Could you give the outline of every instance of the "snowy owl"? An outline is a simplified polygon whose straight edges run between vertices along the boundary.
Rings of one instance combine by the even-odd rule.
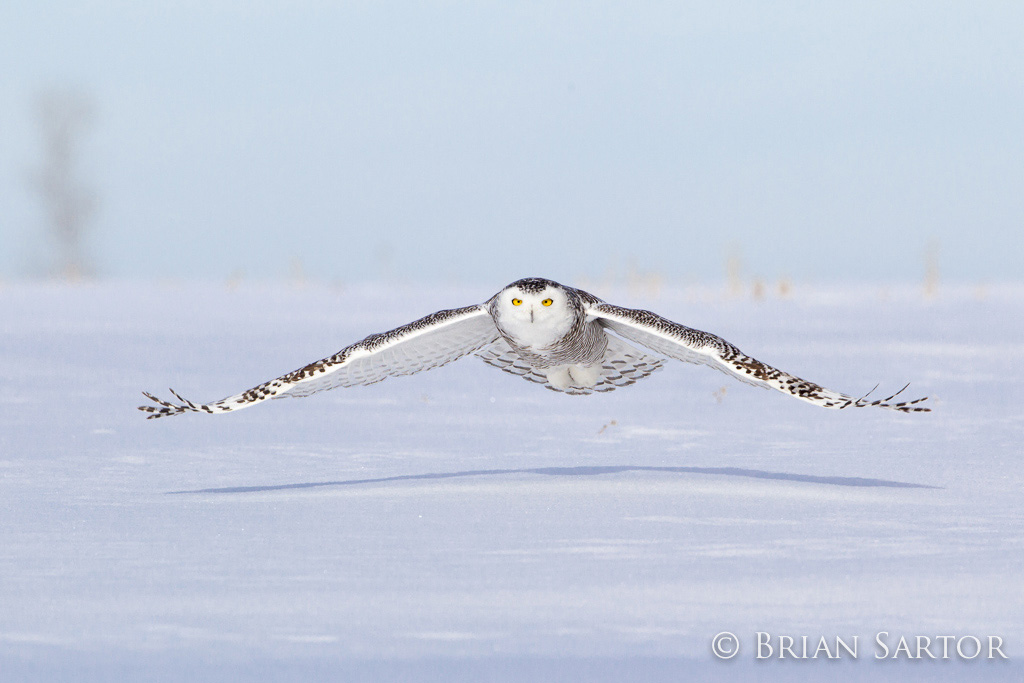
[[[516,281],[482,304],[437,312],[390,331],[369,336],[330,356],[233,396],[208,404],[196,404],[171,391],[179,404],[145,393],[156,405],[139,406],[151,419],[189,412],[222,413],[246,408],[269,399],[302,396],[329,389],[376,383],[392,376],[407,375],[442,366],[473,352],[490,365],[559,392],[576,395],[610,391],[632,384],[662,368],[666,358],[707,365],[752,385],[778,390],[807,402],[832,409],[874,406],[905,412],[926,412],[929,408],[918,405],[927,399],[892,402],[901,391],[885,399],[854,398],[799,378],[754,359],[720,337],[675,323],[651,312],[614,306],[584,291],[541,278],[527,278]],[[658,355],[651,355],[631,345],[638,344]]]

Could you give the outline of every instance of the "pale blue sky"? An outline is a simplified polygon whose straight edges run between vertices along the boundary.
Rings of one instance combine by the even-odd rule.
[[[0,279],[16,278],[46,265],[43,212],[28,180],[42,153],[32,98],[49,87],[74,87],[92,96],[98,115],[82,155],[82,172],[101,200],[88,247],[101,275],[112,277],[282,278],[299,263],[310,277],[350,282],[402,272],[409,281],[505,282],[530,274],[570,281],[634,269],[681,282],[721,280],[729,250],[738,249],[748,275],[802,281],[921,280],[928,245],[938,244],[944,280],[1021,280],[1024,258],[1024,2],[703,3],[205,2],[6,2],[0,13]]]

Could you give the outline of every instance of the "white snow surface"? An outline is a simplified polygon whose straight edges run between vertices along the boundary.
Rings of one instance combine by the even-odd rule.
[[[168,385],[194,401],[217,400],[433,311],[483,301],[502,286],[441,288],[148,284],[53,285],[7,283],[0,293],[0,680],[108,680],[1022,680],[1024,653],[1024,391],[1024,286],[947,287],[931,300],[910,286],[796,290],[792,297],[756,301],[698,287],[647,292],[591,286],[593,293],[619,305],[648,308],[687,325],[717,333],[760,360],[842,392],[894,391],[910,380],[907,396],[930,395],[933,413],[908,415],[877,409],[830,411],[745,385],[702,367],[673,362],[649,379],[606,395],[569,396],[548,391],[468,358],[428,373],[256,406],[238,413],[145,420],[142,390],[167,396]],[[872,641],[880,630],[898,636],[1000,636],[1009,660],[879,661]],[[859,636],[859,659],[801,661],[753,658],[757,631],[812,639]],[[740,655],[726,663],[711,656],[710,639],[723,630],[740,636]]]

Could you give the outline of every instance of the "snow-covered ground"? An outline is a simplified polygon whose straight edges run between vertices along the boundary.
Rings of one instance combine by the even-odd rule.
[[[607,395],[572,397],[550,392],[469,358],[422,375],[266,404],[224,416],[188,415],[148,422],[136,409],[144,389],[165,395],[168,385],[197,400],[219,399],[433,310],[482,301],[506,283],[481,288],[146,285],[0,285],[0,680],[610,680],[809,679],[1020,680],[1024,675],[1024,286],[949,287],[927,300],[916,287],[798,288],[792,296],[757,301],[699,288],[645,292],[591,286],[596,295],[720,334],[758,359],[843,392],[894,391],[910,380],[909,396],[931,395],[934,413],[907,415],[876,409],[830,411],[739,383],[705,368],[675,363],[645,381]],[[941,657],[940,635],[999,637],[1007,658],[879,661],[874,638],[881,631],[892,655],[900,638],[932,637],[931,652]],[[858,659],[779,661],[778,636],[818,641],[859,638]],[[724,630],[740,637],[740,654],[727,662],[711,655],[711,638]],[[755,660],[756,632],[771,633],[775,658]]]

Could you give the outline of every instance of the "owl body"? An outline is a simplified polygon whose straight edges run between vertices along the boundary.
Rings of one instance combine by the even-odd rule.
[[[588,320],[580,293],[552,281],[530,278],[513,283],[493,297],[489,304],[488,310],[501,337],[526,365],[545,377],[552,388],[564,391],[571,389],[592,389],[598,382],[601,375],[600,365],[608,350],[608,335],[596,320]]]

